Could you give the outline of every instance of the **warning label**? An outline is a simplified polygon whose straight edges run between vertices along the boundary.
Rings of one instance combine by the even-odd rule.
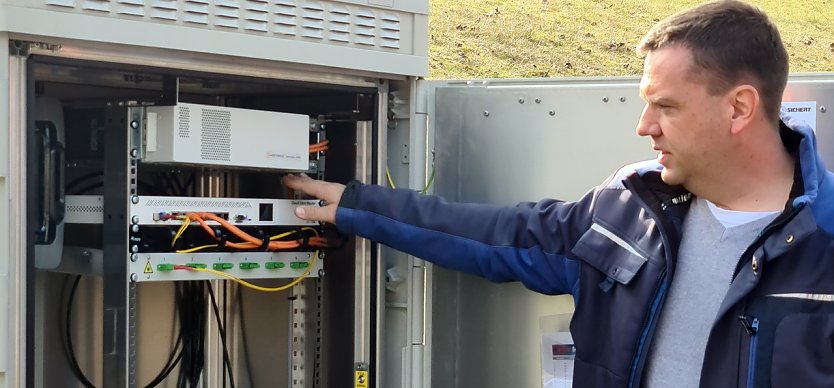
[[[786,123],[793,125],[808,125],[812,130],[816,131],[816,101],[787,101],[782,103],[781,110],[782,116]]]
[[[149,260],[146,264],[146,265],[144,268],[144,272],[145,274],[149,274],[153,273],[153,269],[151,264]]]

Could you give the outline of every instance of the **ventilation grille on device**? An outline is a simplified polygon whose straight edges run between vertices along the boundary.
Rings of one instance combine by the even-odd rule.
[[[186,106],[180,106],[178,112],[178,121],[179,127],[178,134],[180,138],[190,138],[190,108]]]
[[[66,213],[84,213],[99,214],[103,212],[103,204],[96,205],[88,204],[67,204],[66,209]]]
[[[203,109],[201,119],[202,128],[201,157],[206,160],[227,161],[231,161],[231,112],[213,109]]]
[[[185,210],[197,208],[203,209],[206,208],[236,209],[241,208],[252,208],[252,206],[249,202],[243,201],[225,201],[211,200],[189,199],[185,200],[173,199],[151,199],[146,202],[145,206],[151,207],[172,208],[170,207],[181,208]]]

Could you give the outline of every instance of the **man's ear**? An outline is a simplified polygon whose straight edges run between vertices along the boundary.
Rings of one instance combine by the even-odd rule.
[[[732,116],[731,133],[734,135],[739,133],[749,126],[749,125],[755,118],[760,106],[760,97],[756,88],[748,84],[744,84],[736,87],[729,91],[727,95],[732,109]]]

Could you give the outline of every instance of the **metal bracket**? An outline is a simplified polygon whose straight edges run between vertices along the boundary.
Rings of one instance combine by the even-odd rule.
[[[24,57],[28,57],[30,49],[30,42],[27,42],[19,40],[9,40],[9,49],[10,55],[15,56]]]
[[[60,51],[63,45],[51,43],[20,40],[9,40],[9,51],[12,56],[28,57],[31,53],[32,50],[39,50],[55,52]]]
[[[401,163],[404,164],[409,164],[409,144],[407,143],[403,143],[401,149],[402,154],[401,157]]]
[[[177,104],[179,95],[179,78],[171,75],[163,76],[163,90],[160,99],[159,104],[163,106],[172,106]]]

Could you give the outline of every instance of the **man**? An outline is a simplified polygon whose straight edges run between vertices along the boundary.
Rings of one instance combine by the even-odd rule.
[[[501,281],[518,280],[539,293],[571,293],[577,302],[571,330],[577,348],[574,387],[834,387],[834,181],[817,156],[814,135],[807,127],[791,129],[779,120],[779,109],[788,74],[788,58],[777,29],[760,10],[735,0],[704,4],[661,21],[644,38],[640,48],[647,55],[639,91],[646,102],[636,133],[650,138],[658,159],[624,167],[577,202],[543,201],[510,208],[471,204],[448,204],[441,199],[351,182],[347,187],[292,175],[284,180],[288,186],[325,200],[327,207],[297,209],[298,217],[331,222],[343,231],[367,237],[441,265]]]

